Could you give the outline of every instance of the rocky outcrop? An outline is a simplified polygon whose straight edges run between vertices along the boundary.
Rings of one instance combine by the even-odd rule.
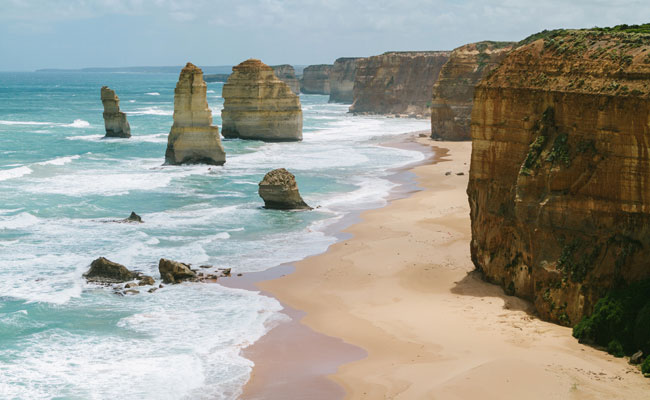
[[[188,62],[181,72],[175,89],[173,123],[168,139],[168,143],[165,158],[167,164],[175,165],[193,163],[202,163],[214,165],[221,165],[225,163],[225,152],[221,143],[217,126],[212,126],[212,114],[207,102],[206,92],[207,86],[203,79],[203,70]]]
[[[337,103],[352,104],[353,100],[353,93],[356,69],[357,62],[358,58],[338,58],[333,65],[329,76],[330,88],[330,94],[329,103]]]
[[[477,86],[474,96],[471,131],[473,147],[468,192],[471,209],[472,242],[471,247],[472,260],[487,279],[504,287],[506,292],[531,300],[543,318],[569,325],[577,323],[583,315],[591,313],[597,300],[612,287],[621,288],[650,277],[650,156],[650,34],[637,33],[625,27],[608,29],[544,31],[524,41],[504,59],[499,68]]]
[[[445,51],[433,51],[429,52],[390,52],[375,56],[358,60],[354,86],[354,101],[349,111],[356,114],[398,114],[411,117],[428,118],[430,114],[431,95],[433,86],[437,80],[441,69],[448,59],[451,52]]]
[[[224,107],[222,111],[222,133],[224,137],[231,138],[254,139],[268,141],[295,141],[302,140],[302,111],[299,97],[291,91],[288,85],[279,79],[270,67],[258,60],[251,59],[233,67],[233,72],[223,88]]]
[[[259,194],[265,203],[265,208],[270,209],[288,210],[297,209],[312,209],[303,200],[300,195],[294,175],[285,169],[280,167],[267,173],[259,184]]]
[[[102,86],[100,93],[101,99],[104,109],[103,116],[105,124],[105,128],[106,132],[105,137],[118,138],[130,138],[131,136],[130,126],[126,118],[126,114],[120,111],[119,104],[119,98],[114,91],[106,86]]]
[[[317,94],[330,95],[330,73],[332,66],[327,64],[321,64],[319,65],[311,65],[305,68],[300,82],[301,86],[301,92],[307,94]]]
[[[435,139],[448,140],[470,140],[470,123],[474,88],[482,78],[496,68],[512,48],[513,42],[503,42],[483,41],[462,46],[452,51],[449,60],[443,67],[436,82],[433,87],[433,97],[431,103],[431,137]]]
[[[88,282],[101,283],[119,283],[129,281],[135,279],[138,275],[127,268],[123,265],[113,262],[101,256],[100,258],[96,259],[91,263],[90,268],[83,276]]]
[[[196,279],[197,277],[195,272],[191,270],[189,265],[171,260],[162,258],[159,261],[159,271],[163,282],[168,284],[179,283],[183,281]]]
[[[300,83],[296,76],[293,66],[286,64],[282,64],[284,65],[271,66],[274,72],[277,77],[288,85],[294,93],[298,95],[300,92]]]

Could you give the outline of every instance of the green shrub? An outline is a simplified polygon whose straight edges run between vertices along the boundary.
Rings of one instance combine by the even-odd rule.
[[[645,360],[641,366],[642,373],[646,374],[650,374],[650,356],[647,356]]]
[[[607,347],[607,352],[612,355],[619,358],[624,356],[625,355],[622,344],[617,340],[615,339],[610,341]]]

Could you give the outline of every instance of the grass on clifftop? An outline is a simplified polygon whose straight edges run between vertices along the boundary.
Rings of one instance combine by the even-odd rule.
[[[597,27],[586,29],[567,29],[545,30],[542,31],[529,36],[518,43],[517,46],[518,47],[532,43],[540,39],[544,39],[546,41],[559,37],[565,36],[572,32],[581,32],[585,33],[589,32],[600,33],[609,33],[613,34],[617,33],[632,34],[650,34],[650,23],[639,25],[619,25],[612,27]]]

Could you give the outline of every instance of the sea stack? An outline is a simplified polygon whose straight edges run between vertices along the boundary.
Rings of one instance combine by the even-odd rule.
[[[330,73],[333,65],[323,64],[318,65],[310,65],[303,70],[303,75],[301,81],[301,92],[307,94],[317,94],[330,95]]]
[[[298,95],[300,92],[300,83],[295,74],[295,70],[293,66],[286,64],[274,66],[270,67],[274,70],[275,75],[289,86],[294,93]]]
[[[104,109],[103,115],[106,133],[105,137],[118,138],[130,138],[131,136],[129,123],[126,118],[126,114],[120,111],[119,106],[119,98],[113,90],[106,86],[101,87],[101,99]]]
[[[265,203],[265,208],[270,209],[286,210],[305,209],[312,209],[303,200],[300,195],[294,175],[282,167],[271,171],[267,173],[259,184],[259,194]]]
[[[233,67],[233,71],[223,89],[224,107],[222,111],[222,135],[226,138],[236,138],[269,141],[297,141],[302,140],[302,115],[301,104],[298,96],[294,94],[289,86],[275,75],[273,69],[259,60],[249,59]]]
[[[212,114],[207,102],[206,92],[207,86],[203,79],[203,70],[188,62],[181,72],[175,89],[173,123],[168,139],[168,144],[165,156],[166,163],[174,165],[197,163],[202,163],[214,165],[222,165],[226,162],[225,152],[220,140],[218,127],[212,125]]]
[[[329,75],[330,94],[329,103],[337,103],[352,104],[353,100],[353,93],[357,62],[358,58],[338,58],[333,65]]]

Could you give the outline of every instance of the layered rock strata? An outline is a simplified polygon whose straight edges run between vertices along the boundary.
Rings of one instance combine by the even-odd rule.
[[[473,262],[487,279],[503,286],[507,293],[531,299],[542,317],[568,325],[576,324],[583,315],[591,313],[596,301],[610,288],[619,287],[650,277],[650,156],[650,34],[635,33],[624,29],[545,31],[524,41],[504,59],[499,68],[479,84],[475,91],[471,130],[473,149],[468,190],[472,230],[471,253]]]
[[[298,95],[300,92],[300,83],[295,73],[293,66],[286,64],[284,64],[271,67],[277,77],[288,85],[294,93]]]
[[[310,65],[304,69],[302,77],[300,81],[301,85],[301,92],[307,94],[317,94],[330,95],[330,74],[332,66],[327,64],[320,64],[318,65]]]
[[[431,51],[429,52],[390,52],[375,56],[358,60],[355,77],[354,90],[354,101],[349,111],[356,114],[395,114],[422,118],[429,117],[432,88],[437,79],[442,68],[449,58],[451,52],[445,51]]]
[[[496,68],[512,48],[515,43],[509,42],[503,42],[483,41],[462,46],[452,51],[449,59],[441,70],[439,77],[433,88],[433,94],[431,104],[431,137],[435,139],[448,140],[470,140],[470,125],[474,88],[482,78]]]
[[[175,89],[173,123],[168,139],[168,143],[165,157],[166,163],[174,165],[193,163],[202,163],[216,165],[222,165],[226,162],[225,152],[220,140],[218,127],[212,125],[212,113],[208,105],[206,94],[207,86],[203,79],[203,70],[188,62],[181,72]]]
[[[295,176],[285,169],[280,167],[267,173],[259,184],[259,194],[265,203],[265,208],[270,209],[288,210],[297,209],[312,209],[304,201],[300,195],[296,181]]]
[[[104,109],[103,116],[105,124],[105,128],[106,132],[105,137],[118,138],[131,138],[131,133],[130,126],[126,118],[126,114],[120,111],[119,104],[119,98],[114,91],[106,86],[102,86],[100,93],[101,99]]]
[[[231,138],[254,139],[268,141],[295,141],[302,140],[302,111],[299,97],[293,93],[289,86],[275,75],[272,68],[258,60],[251,59],[233,67],[233,72],[223,88],[224,107],[222,111],[222,133],[224,137]]]
[[[353,93],[356,69],[357,62],[358,58],[338,58],[332,66],[329,77],[330,87],[330,94],[329,103],[337,103],[352,104],[353,100]]]

